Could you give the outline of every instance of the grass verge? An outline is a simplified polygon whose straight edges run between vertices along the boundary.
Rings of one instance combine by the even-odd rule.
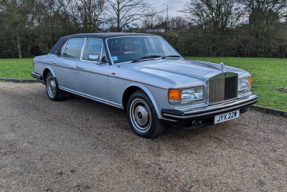
[[[33,70],[33,59],[31,58],[23,59],[0,59],[0,77],[9,78],[31,79],[34,79],[31,77],[31,73]]]

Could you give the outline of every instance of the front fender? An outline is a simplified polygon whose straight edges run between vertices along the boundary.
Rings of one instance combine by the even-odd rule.
[[[147,94],[151,101],[158,116],[158,118],[161,118],[162,116],[159,109],[153,96],[147,87],[141,84],[137,83],[132,83],[127,86],[126,87],[123,93],[125,93],[126,90],[130,87],[137,87],[141,89]],[[125,94],[122,94],[122,101],[123,99],[123,95]]]

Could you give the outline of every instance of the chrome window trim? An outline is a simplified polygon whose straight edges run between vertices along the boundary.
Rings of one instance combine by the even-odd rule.
[[[82,61],[82,58],[84,50],[85,47],[87,42],[87,38],[85,38],[85,41],[81,50],[81,52],[79,60]]]
[[[126,36],[110,37],[105,39],[105,41],[106,47],[108,51],[108,55],[112,64],[112,65],[116,65],[128,62],[130,63],[132,61],[127,61],[116,63],[114,63],[113,59],[112,61],[112,57],[108,46],[108,42],[106,42],[110,39],[119,38],[132,37],[130,38],[141,37],[147,37],[160,38],[164,40],[182,59],[183,57],[177,52],[179,51],[177,51],[163,38],[159,36],[150,36],[146,35],[142,36],[136,36],[128,35]]]

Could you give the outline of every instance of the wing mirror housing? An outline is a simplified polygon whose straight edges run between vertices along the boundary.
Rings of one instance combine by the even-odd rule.
[[[98,61],[99,59],[99,55],[97,54],[91,54],[93,55],[88,55],[88,60],[91,61]]]

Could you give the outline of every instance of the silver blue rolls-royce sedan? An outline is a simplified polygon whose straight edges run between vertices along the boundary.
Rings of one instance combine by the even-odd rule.
[[[257,102],[257,96],[251,93],[252,78],[248,72],[240,69],[219,64],[184,59],[177,51],[160,36],[150,34],[130,33],[92,33],[88,34],[79,34],[71,35],[60,38],[48,55],[34,57],[34,70],[31,75],[46,85],[47,96],[53,101],[58,101],[64,99],[66,93],[71,93],[123,109],[127,114],[129,123],[133,131],[139,136],[152,138],[160,135],[164,130],[164,126],[177,126],[187,128],[193,128],[220,123],[237,118],[243,113],[247,111],[249,106]]]

